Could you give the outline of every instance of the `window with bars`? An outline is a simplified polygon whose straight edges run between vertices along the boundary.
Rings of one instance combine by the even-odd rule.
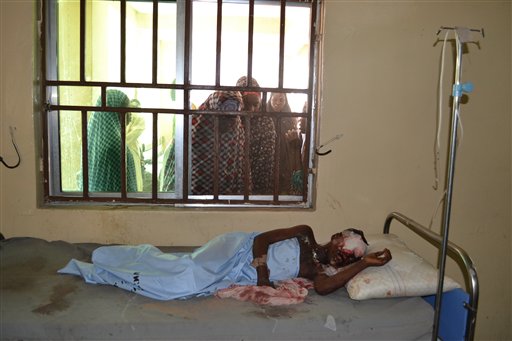
[[[42,67],[43,118],[45,201],[49,203],[71,202],[185,206],[274,207],[311,207],[313,184],[313,136],[316,121],[315,110],[318,96],[320,1],[270,0],[203,1],[187,0],[43,0]]]

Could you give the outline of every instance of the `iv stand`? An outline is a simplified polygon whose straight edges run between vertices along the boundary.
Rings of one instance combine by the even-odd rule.
[[[455,76],[453,88],[453,99],[450,136],[449,155],[447,168],[446,185],[446,196],[444,202],[442,224],[442,230],[443,234],[441,254],[439,267],[438,284],[435,302],[435,313],[432,337],[432,341],[436,341],[438,338],[444,279],[448,242],[451,207],[452,196],[453,192],[453,183],[455,167],[455,162],[457,138],[457,128],[459,123],[460,101],[463,92],[470,93],[473,89],[472,83],[461,83],[462,55],[462,44],[468,41],[459,37],[459,29],[466,32],[479,32],[484,36],[483,29],[479,30],[454,27],[441,27],[437,34],[444,30],[454,30],[457,37],[456,42],[456,55]],[[468,334],[465,338],[473,339]]]

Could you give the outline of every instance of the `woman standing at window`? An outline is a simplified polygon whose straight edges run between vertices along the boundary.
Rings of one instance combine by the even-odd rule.
[[[280,166],[279,185],[279,194],[299,194],[302,189],[294,185],[293,177],[302,170],[302,158],[301,153],[302,141],[299,126],[299,122],[298,118],[292,117],[284,117],[280,119],[280,130],[278,135],[280,140],[279,162]],[[267,103],[267,112],[292,112],[288,102],[286,94],[277,92],[271,94],[270,98]]]
[[[250,156],[251,171],[253,183],[253,194],[273,194],[274,167],[276,131],[273,119],[268,116],[257,115],[250,118]],[[261,93],[257,91],[243,91],[242,95],[244,102],[244,111],[257,112],[261,110]],[[253,77],[250,86],[247,81],[247,77],[243,76],[237,81],[236,86],[245,87],[260,87],[257,82]]]
[[[94,192],[121,192],[121,178],[122,152],[121,148],[122,142],[122,135],[120,114],[116,112],[104,112],[98,111],[92,113],[88,124],[88,155],[89,191]],[[136,167],[141,168],[140,157],[134,159],[134,149],[129,146],[135,145],[138,137],[143,129],[137,128],[135,133],[131,133],[133,126],[141,124],[135,122],[131,123],[131,115],[127,115],[126,123],[128,124],[126,141],[128,147],[126,153],[126,187],[127,192],[134,192],[138,190],[137,183],[137,174],[141,174],[142,170],[137,171]],[[106,91],[106,107],[125,108],[130,107],[130,101],[127,95],[121,91],[112,89]],[[101,96],[95,106],[102,107]],[[79,178],[79,187],[83,188],[81,175]]]
[[[219,126],[219,138],[218,182],[219,194],[244,194],[244,169],[245,131],[240,116],[236,115],[218,116]],[[215,144],[215,118],[211,115],[192,115],[192,163],[191,194],[214,194]],[[243,100],[239,91],[216,91],[209,96],[198,110],[212,110],[235,112],[241,111],[243,107]]]

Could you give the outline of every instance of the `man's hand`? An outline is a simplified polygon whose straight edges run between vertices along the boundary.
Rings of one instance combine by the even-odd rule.
[[[384,250],[372,253],[370,253],[363,257],[363,261],[369,266],[381,266],[389,262],[392,258],[390,251],[386,248]]]

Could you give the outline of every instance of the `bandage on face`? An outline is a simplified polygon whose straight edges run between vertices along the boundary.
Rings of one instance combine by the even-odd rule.
[[[334,245],[343,255],[348,256],[352,256],[356,258],[362,257],[365,253],[367,248],[367,244],[361,235],[349,229],[342,232],[336,234],[332,236],[332,241]]]
[[[342,233],[343,237],[343,241],[342,252],[352,254],[358,258],[363,257],[366,251],[367,246],[360,235],[352,231],[345,231]]]

